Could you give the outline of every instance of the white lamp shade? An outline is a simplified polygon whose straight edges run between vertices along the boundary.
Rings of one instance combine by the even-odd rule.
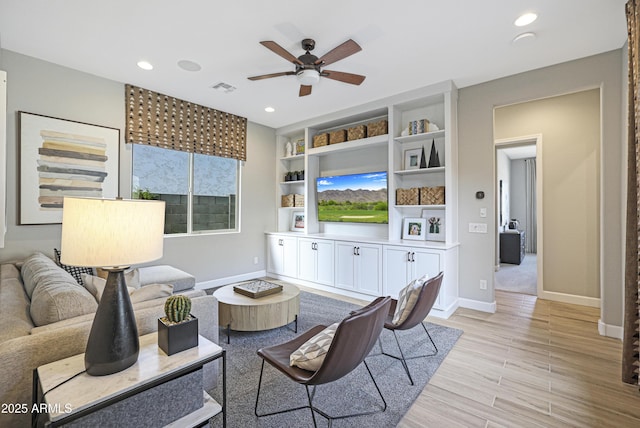
[[[65,197],[63,207],[61,250],[61,262],[68,265],[96,267],[121,267],[151,261],[161,258],[163,253],[165,201],[77,198]]]
[[[314,69],[304,69],[299,71],[296,76],[300,84],[309,86],[318,83],[320,76],[319,72]]]

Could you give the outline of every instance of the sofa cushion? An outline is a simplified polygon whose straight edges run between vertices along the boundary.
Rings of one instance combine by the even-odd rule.
[[[4,264],[0,266],[0,282],[2,285],[0,288],[0,302],[2,305],[0,312],[0,343],[18,336],[28,335],[33,326],[29,312],[29,299],[25,291],[20,278],[20,272],[14,264]]]
[[[48,275],[52,270],[64,272],[48,257],[41,253],[37,252],[28,257],[21,266],[21,273],[23,281],[23,285],[27,296],[31,299],[34,290],[40,277]]]
[[[175,293],[194,288],[195,286],[195,277],[181,270],[171,266],[165,265],[160,265],[156,266],[151,266],[140,268],[140,284],[143,285],[155,283],[164,283],[173,285],[173,292]]]
[[[90,267],[85,267],[66,265],[61,262],[61,253],[58,249],[54,248],[55,261],[57,265],[69,273],[80,285],[84,285],[82,281],[81,275],[84,273],[89,274],[94,274],[94,268]]]
[[[84,287],[80,286],[72,276],[58,266],[48,257],[40,255],[26,260],[22,270],[27,273],[27,279],[23,272],[23,279],[33,285],[28,286],[32,290],[30,312],[34,325],[39,326],[96,311],[97,304],[94,298]],[[26,281],[24,290],[27,290]]]

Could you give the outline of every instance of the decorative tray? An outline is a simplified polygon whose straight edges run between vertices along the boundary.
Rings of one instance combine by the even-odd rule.
[[[233,287],[234,291],[240,294],[253,298],[258,298],[277,293],[282,292],[283,287],[280,285],[272,283],[265,281],[260,280],[242,284],[236,285]]]

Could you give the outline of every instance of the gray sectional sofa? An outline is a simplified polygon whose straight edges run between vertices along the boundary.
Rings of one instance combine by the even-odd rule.
[[[42,254],[37,253],[18,263],[7,263],[0,265],[0,403],[19,408],[24,404],[31,408],[33,370],[42,365],[84,352],[97,304],[93,295],[66,271]],[[149,291],[148,284],[157,283],[172,284],[173,292],[189,296],[192,300],[192,314],[199,319],[199,334],[218,344],[218,304],[216,299],[203,291],[194,289],[195,278],[168,265],[138,268],[137,277],[143,300],[151,296],[151,300],[137,301],[132,297],[139,336],[157,331],[157,319],[163,315],[166,297],[158,297]],[[31,413],[0,412],[0,427],[26,427],[30,425]],[[217,372],[217,361],[205,367],[204,389],[215,387]]]

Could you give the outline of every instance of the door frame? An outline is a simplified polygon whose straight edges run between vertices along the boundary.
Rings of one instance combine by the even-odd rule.
[[[494,264],[498,269],[499,263],[499,240],[500,216],[499,183],[497,167],[497,156],[499,150],[514,147],[536,145],[536,203],[537,231],[536,235],[537,245],[536,262],[537,276],[536,293],[538,297],[544,297],[543,278],[543,227],[544,223],[543,212],[543,159],[542,152],[543,148],[542,139],[542,134],[534,134],[516,137],[494,140],[494,174],[494,211],[499,214],[495,216],[496,229],[495,259]]]

